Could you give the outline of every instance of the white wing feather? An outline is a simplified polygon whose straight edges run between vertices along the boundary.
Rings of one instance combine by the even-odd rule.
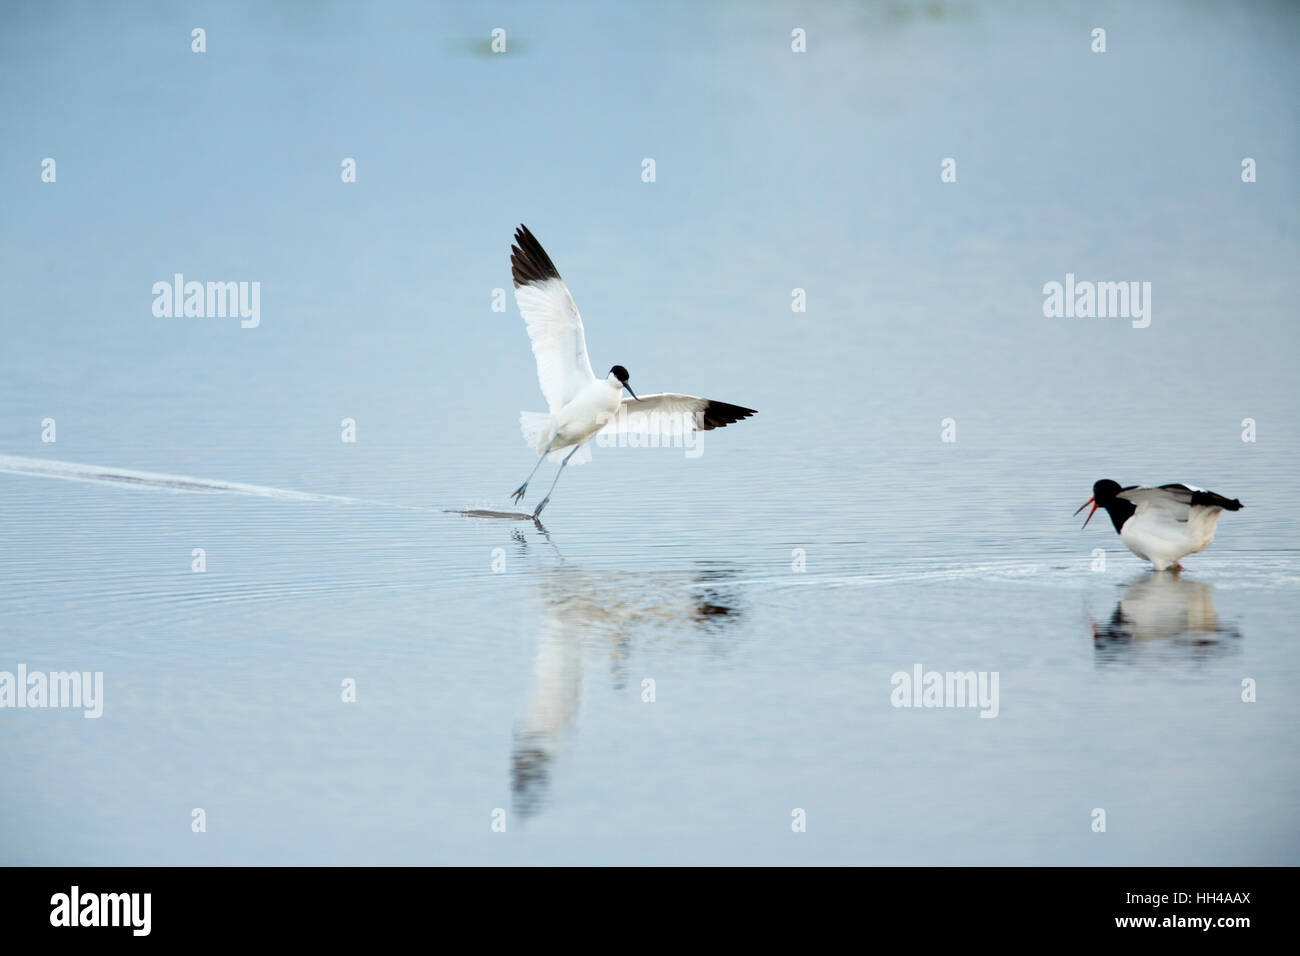
[[[658,393],[642,396],[639,400],[627,397],[622,400],[618,413],[602,428],[601,434],[628,432],[646,433],[652,431],[708,430],[736,422],[756,413],[751,409],[680,393]]]
[[[1120,491],[1117,496],[1133,502],[1137,507],[1135,514],[1151,514],[1154,519],[1182,522],[1187,522],[1191,509],[1192,494],[1190,490],[1184,491],[1176,489],[1156,488],[1134,488]]]
[[[510,273],[515,286],[515,299],[533,345],[533,358],[537,360],[537,379],[552,415],[570,402],[575,395],[595,380],[586,351],[586,336],[572,296],[547,252],[524,224],[515,230],[515,245],[510,247]]]
[[[585,345],[585,334],[580,314],[564,282],[556,277],[515,288],[517,305],[524,319],[537,365],[539,384],[552,414],[560,409],[595,379]]]

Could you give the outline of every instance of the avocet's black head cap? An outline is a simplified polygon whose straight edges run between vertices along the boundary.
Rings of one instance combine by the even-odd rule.
[[[1093,484],[1094,499],[1100,504],[1102,504],[1114,498],[1121,489],[1119,483],[1109,479],[1102,479]]]
[[[636,401],[640,401],[629,384],[629,373],[622,365],[615,365],[611,369],[609,374],[614,376],[627,391]]]

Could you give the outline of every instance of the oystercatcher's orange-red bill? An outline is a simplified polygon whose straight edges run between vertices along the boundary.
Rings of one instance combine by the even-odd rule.
[[[1075,516],[1091,503],[1093,506],[1086,519],[1083,528],[1085,528],[1098,508],[1094,498],[1091,498],[1078,508],[1074,514]]]

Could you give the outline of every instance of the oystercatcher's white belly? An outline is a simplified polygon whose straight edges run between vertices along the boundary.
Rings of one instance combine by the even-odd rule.
[[[1180,521],[1165,512],[1140,510],[1125,522],[1120,533],[1121,539],[1132,552],[1153,564],[1156,570],[1164,570],[1178,563],[1183,556],[1205,550],[1213,540],[1221,509],[1217,507],[1192,506],[1186,521]]]

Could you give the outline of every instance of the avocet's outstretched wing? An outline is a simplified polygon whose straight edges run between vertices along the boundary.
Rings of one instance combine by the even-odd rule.
[[[644,432],[654,429],[662,430],[666,428],[706,430],[723,427],[757,414],[755,410],[726,403],[678,393],[659,393],[642,396],[640,400],[625,397],[616,416],[602,429],[602,433],[635,431]]]
[[[520,225],[516,232],[511,255],[512,275],[517,305],[525,321],[537,364],[540,386],[551,412],[557,411],[594,379],[586,348],[583,324],[573,298],[548,255],[526,226]]]
[[[1244,507],[1237,499],[1230,499],[1212,492],[1182,484],[1168,484],[1152,488],[1133,487],[1121,490],[1116,496],[1134,502],[1139,514],[1151,513],[1173,521],[1186,522],[1194,507],[1198,507],[1236,511]]]

